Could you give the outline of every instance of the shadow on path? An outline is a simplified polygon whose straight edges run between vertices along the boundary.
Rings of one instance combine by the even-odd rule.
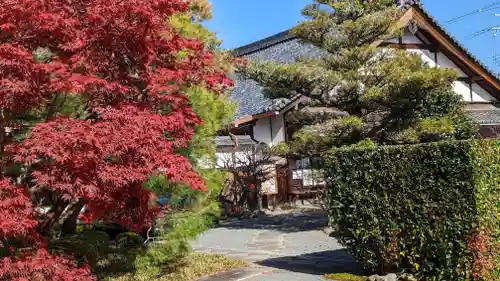
[[[274,215],[265,215],[254,218],[238,220],[225,221],[221,221],[218,226],[233,229],[253,229],[274,230],[287,233],[322,229],[328,225],[328,219],[325,213],[319,210],[315,210],[313,211],[290,213],[286,213]]]
[[[284,270],[291,272],[311,274],[312,275],[322,275],[330,273],[343,273],[362,274],[363,272],[361,267],[357,266],[353,258],[344,250],[334,250],[330,251],[327,251],[295,256],[290,256],[267,259],[256,263],[263,266]]]

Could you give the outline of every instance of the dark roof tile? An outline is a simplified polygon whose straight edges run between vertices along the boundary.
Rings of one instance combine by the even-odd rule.
[[[254,61],[271,61],[279,63],[293,63],[298,57],[306,55],[313,55],[319,53],[319,49],[309,44],[304,44],[297,38],[290,39],[285,33],[280,33],[282,37],[273,39],[275,43],[271,44],[267,42],[262,43],[264,47],[260,47],[257,41],[253,47],[242,47],[241,49],[246,51],[239,51],[242,57]],[[243,78],[241,75],[235,74],[234,77],[235,83],[235,87],[232,92],[231,99],[238,103],[239,107],[236,115],[236,119],[250,115],[254,115],[265,112],[281,110],[289,104],[291,100],[281,99],[271,100],[265,97],[262,92],[263,88],[255,81]],[[259,41],[259,42],[267,40],[267,39]],[[260,50],[256,51],[257,47]]]
[[[235,146],[235,141],[229,136],[217,136],[214,141],[217,147],[228,146]],[[235,136],[238,142],[238,145],[255,145],[259,143],[257,142],[251,138],[251,136],[246,135],[242,135],[240,136]]]
[[[500,109],[490,109],[488,110],[475,110],[467,111],[467,113],[476,123],[484,125],[493,124],[500,124]]]

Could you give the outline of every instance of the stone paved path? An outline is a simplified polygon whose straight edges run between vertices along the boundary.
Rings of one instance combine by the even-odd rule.
[[[193,246],[198,251],[224,254],[230,257],[241,259],[251,262],[250,269],[232,271],[216,278],[206,278],[201,280],[234,280],[257,281],[308,281],[323,280],[322,275],[335,272],[354,272],[359,271],[353,260],[342,248],[335,239],[328,236],[323,230],[327,225],[327,218],[319,211],[299,212],[295,211],[272,215],[261,218],[224,222],[217,228],[212,229],[200,236]]]

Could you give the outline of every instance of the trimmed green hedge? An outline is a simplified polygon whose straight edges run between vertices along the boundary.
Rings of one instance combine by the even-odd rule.
[[[500,142],[491,140],[442,142],[409,146],[391,146],[361,149],[342,149],[331,151],[325,158],[325,172],[331,196],[330,220],[337,229],[336,233],[341,242],[354,254],[355,258],[367,268],[381,273],[406,271],[428,280],[500,280],[498,265],[500,234]]]

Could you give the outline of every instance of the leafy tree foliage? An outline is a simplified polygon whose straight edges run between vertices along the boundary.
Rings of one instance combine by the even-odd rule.
[[[408,272],[415,275],[419,280],[499,280],[500,224],[498,198],[500,194],[500,167],[497,163],[500,159],[500,143],[496,140],[469,140],[465,141],[443,141],[416,145],[384,146],[373,148],[354,148],[334,149],[325,154],[325,171],[330,198],[329,216],[335,229],[334,234],[340,241],[366,269],[382,274],[393,272]]]
[[[457,75],[454,70],[432,67],[423,62],[417,54],[380,47],[379,42],[402,35],[402,27],[397,24],[405,9],[395,3],[401,1],[385,0],[366,1],[356,0],[345,0],[335,1],[317,0],[303,9],[304,20],[293,31],[304,43],[311,44],[319,49],[318,54],[301,57],[295,63],[283,64],[268,62],[250,62],[241,66],[240,71],[247,77],[255,80],[265,87],[265,94],[271,98],[300,98],[302,107],[286,118],[295,126],[295,133],[292,140],[278,149],[282,154],[317,155],[332,147],[361,144],[398,144],[423,142],[441,139],[467,138],[474,134],[474,126],[462,113],[462,102],[452,89],[452,83]]]
[[[218,168],[230,174],[227,184],[221,195],[227,200],[235,204],[240,207],[245,208],[250,211],[261,210],[261,201],[263,193],[262,184],[274,177],[276,159],[273,156],[272,151],[267,144],[262,143],[253,145],[241,145],[232,153],[221,154],[219,158]]]
[[[195,133],[188,146],[177,151],[189,158],[195,170],[205,181],[208,192],[202,192],[190,188],[184,184],[176,184],[162,176],[152,177],[148,182],[148,187],[168,201],[168,209],[163,217],[157,219],[153,233],[165,242],[161,244],[150,244],[148,252],[136,261],[136,267],[141,268],[145,267],[149,270],[161,270],[165,263],[175,263],[190,250],[189,240],[194,238],[209,227],[219,212],[219,205],[218,196],[226,176],[223,172],[215,169],[215,143],[213,138],[216,133],[222,130],[232,121],[236,107],[227,100],[227,92],[222,89],[212,89],[204,85],[193,85],[185,89],[184,93],[189,100],[193,110],[204,122],[195,127]],[[200,22],[211,18],[210,6],[206,0],[193,1],[190,13],[177,14],[170,18],[170,22],[180,34],[186,37],[203,41],[209,49],[213,51],[214,59],[213,65],[227,73],[232,71],[232,57],[226,52],[220,48],[220,43],[214,33],[205,28]]]
[[[204,174],[192,158],[207,152],[207,136],[217,130],[231,114],[232,107],[225,104],[224,92],[233,84],[226,75],[230,63],[227,56],[217,51],[215,36],[202,27],[199,21],[210,16],[207,1],[165,0],[79,0],[75,1],[5,0],[0,7],[0,153],[1,159],[0,182],[0,253],[5,257],[0,264],[0,279],[19,280],[93,280],[88,268],[80,268],[67,257],[57,257],[47,251],[47,238],[58,237],[60,228],[65,233],[75,232],[77,218],[87,222],[102,221],[114,222],[132,230],[139,231],[149,227],[155,218],[169,207],[159,207],[155,190],[143,184],[152,177],[162,177],[171,185],[178,185],[199,194],[211,188],[209,173]],[[212,116],[200,106],[203,100],[211,102],[205,106],[225,105]],[[20,270],[29,267],[30,271]]]
[[[25,256],[21,259],[16,259],[12,261],[9,259],[4,259],[0,264],[0,278],[3,280],[28,281],[44,281],[48,280],[61,281],[69,280],[80,281],[96,280],[90,273],[89,269],[87,267],[81,268],[76,268],[76,263],[66,258],[52,255],[45,249],[38,249],[35,253]]]

